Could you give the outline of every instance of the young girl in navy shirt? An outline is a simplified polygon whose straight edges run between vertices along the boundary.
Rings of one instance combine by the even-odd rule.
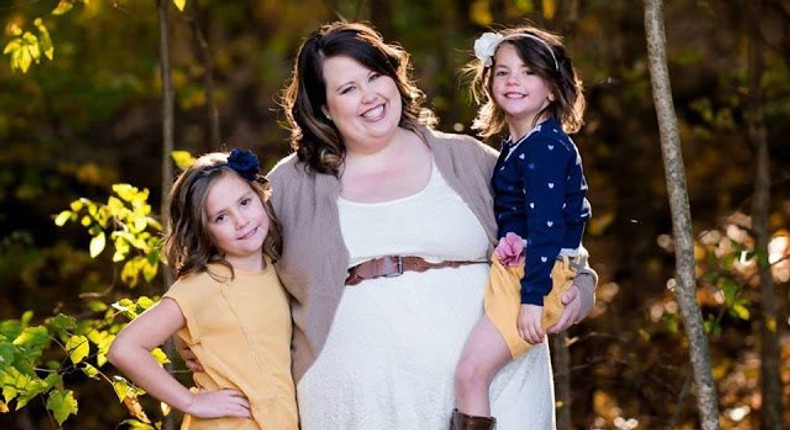
[[[528,350],[530,346],[543,341],[547,328],[556,323],[563,309],[561,295],[571,287],[571,281],[578,269],[586,265],[586,253],[581,243],[584,228],[592,213],[585,195],[587,186],[578,149],[568,135],[581,127],[584,102],[582,85],[558,36],[533,27],[519,27],[496,33],[485,33],[475,43],[473,94],[481,106],[472,127],[484,138],[507,132],[492,178],[499,242],[492,259],[491,276],[485,298],[485,313],[471,334],[462,354],[456,373],[456,410],[453,415],[450,429],[492,429],[496,420],[491,416],[488,393],[491,379],[506,364]]]

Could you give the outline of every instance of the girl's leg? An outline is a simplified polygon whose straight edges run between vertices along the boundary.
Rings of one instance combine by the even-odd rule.
[[[484,315],[475,326],[466,343],[458,364],[455,375],[455,384],[456,404],[458,411],[468,415],[486,417],[490,416],[489,386],[493,378],[499,370],[512,360],[511,354],[504,340],[492,322]]]

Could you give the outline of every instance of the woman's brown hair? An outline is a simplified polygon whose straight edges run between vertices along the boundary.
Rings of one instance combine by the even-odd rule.
[[[420,125],[433,126],[436,122],[435,114],[422,106],[426,96],[414,83],[411,77],[410,55],[398,46],[385,43],[381,35],[368,25],[359,23],[336,22],[323,26],[309,36],[300,47],[294,65],[291,78],[283,90],[282,103],[286,118],[286,126],[291,132],[290,142],[299,159],[316,172],[338,175],[346,150],[343,139],[335,125],[320,110],[326,103],[326,84],[323,74],[323,64],[326,58],[338,56],[348,56],[370,70],[392,78],[395,82],[401,96],[403,109],[399,126],[415,131]]]

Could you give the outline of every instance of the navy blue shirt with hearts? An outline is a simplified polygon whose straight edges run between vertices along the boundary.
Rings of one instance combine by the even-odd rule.
[[[495,212],[498,225],[498,238],[504,237],[507,232],[514,232],[526,240],[525,274],[521,281],[521,304],[543,305],[543,299],[552,289],[551,271],[561,249],[576,250],[580,248],[585,225],[591,215],[591,207],[585,196],[587,187],[579,151],[568,135],[564,133],[557,121],[552,118],[541,123],[516,142],[504,141],[491,182],[494,193]]]

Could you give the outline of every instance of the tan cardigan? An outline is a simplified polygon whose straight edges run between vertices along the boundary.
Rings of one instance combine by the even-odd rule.
[[[340,179],[328,174],[308,173],[293,153],[279,162],[268,175],[273,187],[272,202],[283,229],[283,255],[276,268],[284,286],[292,296],[292,315],[294,326],[292,347],[294,379],[297,383],[317,358],[327,338],[343,289],[349,261],[349,254],[341,234],[337,202],[341,189]],[[491,252],[496,242],[496,230],[490,181],[498,153],[470,136],[443,133],[428,129],[421,129],[422,136],[431,149],[438,170],[449,185],[466,203],[481,223],[489,238]],[[588,276],[580,276],[576,282],[582,292],[582,311],[585,316],[592,307],[597,276],[591,269]]]

